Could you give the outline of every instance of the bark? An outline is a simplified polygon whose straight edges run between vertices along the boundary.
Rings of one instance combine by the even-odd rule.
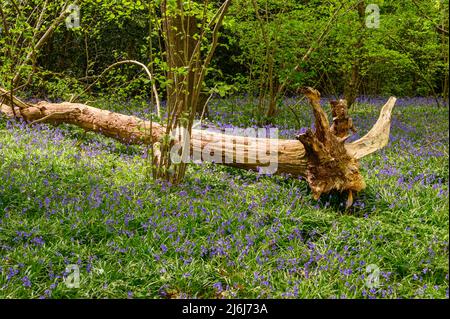
[[[304,145],[306,152],[306,157],[308,164],[305,173],[306,178],[312,190],[315,199],[319,199],[322,193],[327,193],[333,190],[344,191],[349,191],[347,207],[352,204],[352,191],[358,192],[364,189],[366,185],[359,171],[359,162],[347,152],[344,142],[347,137],[348,129],[342,130],[342,124],[338,127],[330,127],[327,116],[320,105],[320,95],[318,91],[308,87],[303,93],[308,97],[312,106],[315,119],[315,131],[308,129],[306,133],[302,134],[297,137],[300,142]],[[335,103],[334,111],[343,109],[342,104],[337,103]],[[341,137],[336,135],[337,133],[346,137]],[[335,106],[338,104],[340,107]]]
[[[200,21],[194,16],[167,13],[167,3],[163,1],[160,6],[164,18],[162,24],[165,36],[165,43],[167,55],[167,62],[170,69],[168,73],[168,79],[174,83],[167,87],[167,102],[170,109],[177,109],[177,115],[185,110],[184,104],[190,105],[196,103],[192,93],[194,92],[196,78],[195,69],[200,67],[197,59],[194,65],[190,65],[197,43],[195,37],[200,31],[197,25]],[[176,73],[179,68],[188,68],[187,75],[177,75]],[[203,105],[194,105],[193,107],[197,113],[201,113]],[[183,5],[180,2],[176,7],[181,10]]]
[[[358,32],[357,41],[352,51],[355,56],[352,63],[349,78],[344,89],[344,95],[347,102],[349,108],[353,105],[356,100],[361,82],[360,75],[361,64],[363,55],[364,42],[365,34],[365,10],[366,6],[365,1],[359,1],[357,8],[359,20],[359,24],[360,24]]]
[[[193,129],[189,145],[190,155],[201,154],[200,159],[249,170],[255,170],[269,165],[268,160],[275,154],[277,165],[276,174],[285,173],[306,178],[311,187],[315,198],[319,198],[321,194],[336,190],[341,192],[348,191],[351,205],[352,193],[364,189],[365,183],[359,171],[359,159],[384,147],[388,143],[392,110],[397,100],[392,96],[383,107],[379,118],[373,128],[362,138],[352,143],[345,143],[346,137],[342,138],[341,134],[335,135],[330,127],[327,116],[320,106],[320,93],[308,87],[304,92],[311,102],[315,118],[315,131],[309,130],[304,134],[298,136],[298,140],[281,140],[268,138],[233,136],[218,132]],[[77,103],[50,103],[44,101],[31,105],[15,98],[16,117],[23,117],[31,124],[41,122],[53,124],[67,123],[114,138],[124,143],[137,144],[160,143],[165,133],[165,127],[136,117],[108,111]],[[0,88],[0,95],[6,99],[0,107],[0,112],[9,117],[14,117],[7,92]],[[238,160],[237,150],[243,150],[245,156],[243,161]],[[261,149],[266,153],[261,155]]]
[[[330,129],[332,134],[340,138],[349,137],[347,136],[350,129],[353,133],[357,132],[352,119],[348,115],[348,108],[347,101],[343,99],[338,100],[340,101],[330,101],[333,119],[333,123]]]

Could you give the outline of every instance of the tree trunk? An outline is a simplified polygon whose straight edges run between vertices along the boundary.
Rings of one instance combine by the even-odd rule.
[[[384,147],[388,143],[392,110],[397,100],[392,96],[383,107],[379,118],[373,128],[362,138],[352,143],[345,143],[346,137],[341,128],[337,136],[329,126],[327,116],[319,104],[320,96],[319,92],[308,87],[304,92],[309,99],[315,116],[315,131],[309,130],[304,134],[298,136],[298,140],[281,140],[274,138],[249,137],[228,135],[224,133],[193,129],[189,143],[189,156],[195,160],[214,161],[215,163],[250,170],[265,169],[276,162],[276,174],[287,173],[296,176],[305,176],[312,189],[316,199],[322,194],[335,190],[342,192],[348,190],[351,203],[352,193],[364,189],[365,185],[362,177],[359,172],[359,159]],[[93,131],[118,140],[124,143],[137,144],[151,144],[161,142],[166,129],[158,123],[153,123],[135,117],[112,112],[77,103],[51,103],[43,101],[30,105],[14,97],[14,103],[17,117],[23,118],[32,125],[39,122],[54,124],[66,123],[76,125],[88,131]],[[9,117],[14,117],[9,96],[4,89],[0,89],[0,99],[3,95],[5,105],[1,104],[0,112]]]
[[[167,99],[168,109],[172,110],[176,109],[176,115],[190,108],[191,104],[196,100],[193,96],[196,78],[194,69],[199,67],[198,63],[191,66],[190,64],[197,42],[194,36],[199,34],[198,21],[195,16],[167,13],[168,6],[164,0],[161,4],[161,10],[163,14],[163,20],[162,24],[165,36],[164,42],[166,47],[167,61],[169,67],[168,78],[172,83],[167,86]],[[196,112],[201,114],[202,109],[194,105]],[[187,73],[182,75],[179,70],[187,68]],[[177,3],[177,9],[182,11],[182,3]]]
[[[365,1],[360,1],[357,8],[360,26],[358,31],[357,42],[354,49],[352,51],[355,56],[354,60],[352,63],[350,75],[347,83],[344,90],[344,95],[347,102],[349,109],[353,105],[356,100],[358,94],[360,83],[360,73],[361,63],[363,52],[364,42],[363,44],[364,39],[365,31],[364,33],[365,25],[365,7],[366,9]]]

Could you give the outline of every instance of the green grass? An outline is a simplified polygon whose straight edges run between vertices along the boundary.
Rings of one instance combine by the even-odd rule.
[[[406,105],[395,109],[391,141],[385,149],[362,160],[362,172],[368,186],[358,197],[353,209],[345,211],[338,195],[323,196],[319,202],[314,201],[304,180],[281,176],[269,177],[230,168],[211,165],[190,166],[183,186],[171,187],[149,179],[141,147],[124,146],[110,139],[67,126],[57,128],[41,125],[32,128],[0,120],[0,298],[171,298],[180,297],[215,298],[448,298],[449,241],[448,162],[448,108],[438,109],[432,106]],[[362,133],[374,123],[379,107],[363,104],[353,115]],[[79,264],[81,280],[79,288],[69,288],[63,283],[67,264]],[[380,270],[380,286],[370,289],[366,283],[366,267],[374,263]],[[280,116],[278,126],[295,128],[288,113]],[[251,123],[246,113],[237,118],[240,124]],[[305,106],[302,113],[305,119],[310,115]],[[306,119],[303,126],[310,126]]]

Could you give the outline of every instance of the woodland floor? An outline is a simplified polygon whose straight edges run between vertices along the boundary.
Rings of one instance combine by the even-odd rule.
[[[209,164],[190,166],[184,185],[175,187],[155,183],[148,178],[144,147],[124,146],[110,139],[69,126],[52,127],[39,124],[33,127],[0,119],[0,298],[184,298],[257,298],[448,298],[449,274],[449,132],[449,107],[437,108],[430,99],[399,99],[394,111],[390,143],[385,149],[362,159],[361,166],[368,188],[358,195],[354,208],[345,212],[337,195],[325,196],[318,202],[314,201],[305,181],[281,176],[271,177]],[[254,125],[245,99],[230,99],[212,103],[210,120],[218,127]],[[311,124],[312,115],[307,104],[294,105],[295,99],[287,99],[299,116],[298,120],[287,107],[277,119],[281,137],[291,137]],[[361,136],[374,124],[385,99],[363,100],[351,114]],[[68,288],[63,281],[67,264],[80,265],[80,288]],[[366,283],[366,267],[374,263],[380,270],[380,286],[370,289]],[[118,105],[104,101],[94,106],[123,112],[142,107],[131,103]]]

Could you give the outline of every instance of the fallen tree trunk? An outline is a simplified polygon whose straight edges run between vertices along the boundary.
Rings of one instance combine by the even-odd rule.
[[[316,199],[322,194],[333,190],[349,192],[349,200],[351,205],[353,191],[358,192],[366,186],[359,172],[359,159],[384,147],[388,142],[392,110],[397,100],[392,96],[383,107],[379,119],[371,130],[362,138],[352,143],[345,143],[346,137],[336,136],[330,128],[327,116],[319,105],[320,95],[316,90],[309,88],[304,92],[309,99],[316,119],[315,131],[308,130],[305,134],[298,136],[298,140],[290,140],[232,135],[204,130],[192,129],[187,147],[190,151],[182,153],[182,142],[174,142],[175,146],[179,145],[179,154],[186,159],[186,156],[197,161],[211,161],[221,164],[251,170],[273,166],[271,173],[286,173],[307,178]],[[76,125],[88,131],[97,132],[125,143],[136,144],[156,144],[162,142],[166,129],[158,123],[143,120],[139,118],[112,112],[77,103],[51,103],[43,101],[30,105],[16,98],[13,103],[9,99],[7,92],[0,88],[0,95],[4,101],[0,109],[2,113],[9,117],[21,117],[31,124],[41,122],[55,124],[66,123]],[[11,108],[14,103],[15,113]]]

